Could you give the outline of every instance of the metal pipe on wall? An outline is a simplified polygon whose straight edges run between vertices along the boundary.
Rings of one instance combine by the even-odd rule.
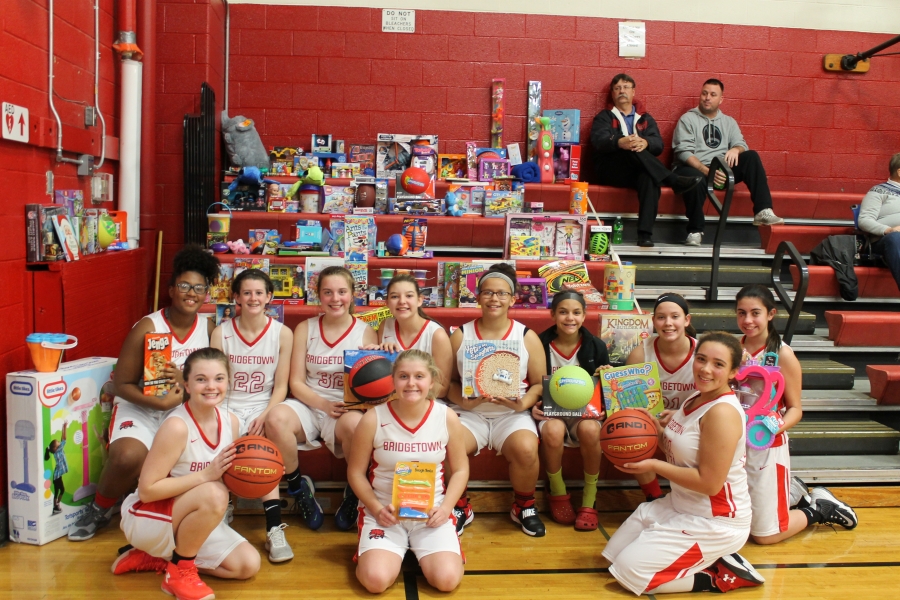
[[[143,53],[136,43],[135,24],[135,0],[120,0],[119,5],[119,32],[117,40],[113,47],[120,54],[122,70],[121,85],[120,140],[119,209],[127,212],[127,226],[129,247],[139,247],[140,235],[141,183],[141,129],[142,65],[141,60]]]
[[[95,169],[99,169],[104,164],[106,144],[106,124],[99,105],[99,66],[100,60],[99,39],[100,35],[99,14],[99,0],[95,0],[94,5],[94,14],[95,24],[94,40],[95,44],[94,49],[95,57],[94,80],[94,107],[101,124],[101,151],[99,160],[95,165]]]
[[[57,126],[57,144],[56,161],[82,165],[81,160],[67,158],[63,156],[63,141],[62,124],[61,119],[56,109],[54,101],[54,90],[53,86],[54,72],[54,0],[48,0],[49,24],[48,28],[49,32],[48,51],[49,62],[48,67],[48,93],[50,109],[55,118]]]
[[[147,90],[141,97],[141,112],[144,117],[141,126],[140,182],[141,214],[141,227],[145,230],[155,230],[157,226],[157,215],[159,211],[157,206],[155,169],[156,151],[156,120],[155,116],[156,94],[155,86],[156,78],[156,36],[157,0],[138,0],[138,11],[137,32],[142,44],[143,56],[143,90]]]

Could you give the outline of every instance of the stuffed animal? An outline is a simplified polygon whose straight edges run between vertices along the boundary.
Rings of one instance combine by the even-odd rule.
[[[227,241],[226,243],[233,254],[250,254],[250,249],[247,247],[242,239],[239,239],[235,241]]]
[[[301,185],[308,184],[323,186],[325,178],[321,169],[317,166],[311,166],[305,174],[298,181],[293,184],[288,193],[288,197],[294,197],[301,186]]]
[[[269,157],[252,120],[243,116],[229,118],[223,112],[222,117],[222,133],[233,166],[242,167],[254,166],[260,169],[269,168]]]
[[[466,209],[465,202],[461,196],[454,192],[447,192],[445,199],[447,207],[447,212],[452,216],[464,216]]]

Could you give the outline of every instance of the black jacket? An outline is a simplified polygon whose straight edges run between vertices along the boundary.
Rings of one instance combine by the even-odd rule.
[[[576,356],[580,365],[592,376],[597,368],[609,364],[608,350],[604,342],[595,336],[582,326],[579,330],[583,340]],[[557,336],[556,326],[554,325],[538,335],[545,350],[547,373],[551,374],[550,355],[550,344]]]
[[[826,238],[810,252],[810,265],[827,265],[833,268],[840,287],[840,294],[844,300],[851,301],[858,299],[859,286],[854,267],[854,259],[856,251],[856,237],[852,235],[834,235]]]
[[[608,154],[616,152],[631,152],[618,147],[618,141],[623,137],[618,117],[610,110],[603,110],[595,116],[591,129],[590,140],[592,147],[597,154]],[[654,156],[658,156],[663,152],[664,144],[657,124],[649,113],[643,113],[636,124],[635,131],[638,136],[646,140],[648,144],[647,151]]]

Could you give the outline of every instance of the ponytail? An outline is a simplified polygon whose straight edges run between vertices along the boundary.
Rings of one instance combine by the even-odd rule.
[[[45,450],[44,457],[44,461],[48,461],[50,458],[51,451],[49,446],[47,446]]]
[[[656,309],[660,304],[668,302],[674,303],[680,307],[686,318],[690,313],[690,308],[686,299],[682,296],[676,293],[669,292],[661,295],[656,300],[652,314],[655,314]],[[693,338],[697,338],[697,332],[692,323],[687,323],[684,328],[686,336]]]
[[[736,296],[736,304],[746,298],[755,298],[759,300],[766,310],[767,314],[776,309],[774,297],[768,287],[758,284],[752,284],[741,289]],[[765,351],[778,355],[782,345],[782,340],[775,325],[774,319],[767,321],[767,333]]]

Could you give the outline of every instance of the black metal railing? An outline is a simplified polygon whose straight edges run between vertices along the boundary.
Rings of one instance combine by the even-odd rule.
[[[898,53],[893,53],[877,54],[880,52],[900,42],[900,34],[864,52],[861,52],[854,55],[850,54],[842,56],[840,63],[842,69],[848,71],[853,71],[857,66],[860,61],[863,61],[875,56],[883,56],[894,55]]]
[[[776,249],[772,266],[771,277],[772,286],[785,308],[789,316],[787,325],[782,335],[785,344],[790,344],[797,326],[809,284],[809,274],[807,265],[800,253],[790,241],[782,241]],[[783,258],[786,253],[799,271],[799,285],[795,290],[795,295],[793,301],[789,296],[782,280]]]
[[[215,93],[207,83],[202,83],[200,95],[200,115],[186,114],[184,118],[184,153],[183,157],[184,179],[183,185],[184,195],[184,242],[205,245],[207,228],[206,211],[211,204],[217,201],[215,158],[216,131],[215,126]]]
[[[716,301],[718,297],[720,255],[735,185],[735,180],[733,172],[721,158],[717,157],[711,162],[706,182],[708,198],[720,216],[714,239],[710,277],[710,283],[707,293],[707,301]],[[724,188],[725,192],[724,198],[721,203],[715,193],[716,189],[714,185],[715,173],[720,169],[725,173],[727,180]]]

